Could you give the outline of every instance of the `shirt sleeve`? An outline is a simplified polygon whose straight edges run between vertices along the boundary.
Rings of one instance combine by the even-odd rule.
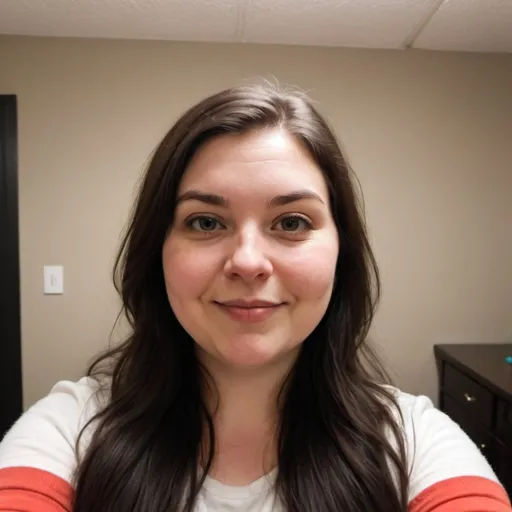
[[[434,407],[431,401],[426,397],[414,397],[405,394],[401,399],[407,405],[402,408],[403,414],[410,473],[408,512],[511,512],[512,508],[507,494],[486,459],[477,447],[458,425],[445,414]]]
[[[76,383],[65,381],[57,383],[48,395],[25,412],[7,433],[0,444],[0,512],[12,511],[21,512],[71,512],[72,508],[73,491],[71,483],[76,466],[75,446],[78,435],[88,419],[96,412],[97,406],[92,396],[95,389],[92,379],[85,378]]]

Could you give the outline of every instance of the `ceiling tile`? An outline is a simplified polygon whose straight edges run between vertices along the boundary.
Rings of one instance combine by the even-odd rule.
[[[242,39],[248,42],[265,43],[302,44],[336,46],[387,48],[400,48],[407,38],[431,11],[438,0],[262,0],[249,0],[245,12],[245,28]]]
[[[446,0],[432,18],[415,42],[414,47],[425,49],[496,52],[512,52],[512,0]]]
[[[199,41],[271,43],[379,48],[400,48],[429,18],[432,11],[442,0],[0,0],[0,33],[6,34]],[[415,48],[449,50],[484,51],[488,52],[505,51],[512,52],[512,0],[446,0],[417,38]]]
[[[161,39],[207,41],[233,41],[237,39],[240,4],[239,0],[0,0],[0,33],[8,34],[87,37]]]

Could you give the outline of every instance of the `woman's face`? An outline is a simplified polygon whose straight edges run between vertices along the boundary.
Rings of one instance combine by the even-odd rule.
[[[206,143],[195,155],[185,173],[179,189],[174,221],[163,247],[163,267],[167,292],[171,307],[182,326],[197,343],[199,356],[217,361],[231,367],[259,367],[295,357],[301,344],[323,318],[331,296],[339,247],[337,230],[330,211],[327,187],[322,173],[312,158],[299,142],[282,129],[254,131],[243,135],[233,134],[219,136]]]

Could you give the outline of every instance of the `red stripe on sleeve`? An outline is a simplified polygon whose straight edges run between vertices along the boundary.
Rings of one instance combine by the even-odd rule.
[[[0,470],[0,512],[72,512],[72,505],[74,492],[72,486],[63,479],[44,470],[27,467],[12,467]]]
[[[512,508],[507,494],[503,487],[497,483],[486,478],[473,476],[462,476],[448,479],[437,483],[427,488],[411,501],[408,508],[408,512],[511,512]]]

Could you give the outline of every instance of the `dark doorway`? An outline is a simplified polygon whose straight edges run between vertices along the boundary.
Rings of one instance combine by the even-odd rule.
[[[0,95],[0,439],[22,412],[21,330],[20,297],[19,245],[18,210],[17,127],[17,104],[15,95]]]

